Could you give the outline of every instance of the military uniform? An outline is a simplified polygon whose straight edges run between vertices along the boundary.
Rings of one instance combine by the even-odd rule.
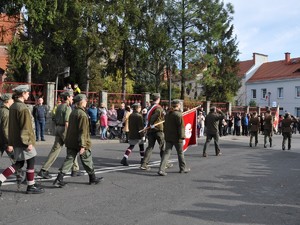
[[[35,162],[36,150],[34,147],[35,143],[35,136],[32,123],[31,113],[29,109],[24,102],[29,96],[29,91],[30,89],[28,85],[21,85],[12,90],[16,93],[17,98],[11,106],[9,110],[8,140],[8,146],[12,146],[14,150],[14,158],[16,162],[12,165],[3,171],[0,175],[0,185],[12,174],[23,167],[26,160],[27,165],[26,176],[28,186],[27,187],[26,193],[31,194],[39,194],[44,192],[44,189],[39,187],[35,185],[34,176],[34,166]]]
[[[267,146],[267,138],[269,138],[270,147],[272,147],[272,143],[273,127],[273,118],[271,114],[269,113],[268,112],[265,116],[264,121],[264,148],[268,147]]]
[[[282,146],[282,150],[285,150],[285,144],[287,139],[288,141],[288,150],[292,149],[291,148],[292,131],[291,125],[293,122],[297,122],[297,119],[293,117],[291,119],[291,117],[288,113],[282,121],[282,133],[283,137]]]
[[[38,174],[40,176],[46,179],[50,179],[52,177],[48,172],[50,168],[59,155],[62,147],[63,146],[65,142],[66,132],[66,125],[69,121],[69,117],[71,113],[72,110],[67,101],[64,103],[59,105],[56,110],[55,117],[56,124],[55,131],[55,140],[51,150],[48,156],[46,161]],[[77,157],[76,157],[73,164],[72,173],[77,173],[78,170],[79,172],[79,167]],[[71,96],[65,93],[62,95],[64,95]]]
[[[174,146],[177,152],[179,165],[179,172],[185,172],[189,171],[186,168],[186,164],[183,152],[183,141],[185,138],[185,132],[184,123],[181,111],[180,110],[175,108],[174,110],[172,109],[167,113],[165,117],[164,132],[166,144],[166,148],[162,157],[158,174],[163,176],[166,175],[165,170],[169,157],[170,157],[173,146]],[[176,107],[178,104],[179,106],[179,101],[177,101],[173,100],[172,105]]]
[[[102,178],[97,178],[95,175],[91,151],[91,144],[89,124],[89,119],[83,107],[77,105],[70,115],[69,119],[69,123],[66,136],[65,143],[67,150],[67,155],[58,175],[55,181],[54,180],[54,185],[62,187],[66,184],[63,181],[63,176],[70,171],[74,161],[81,148],[84,148],[84,153],[80,154],[80,158],[84,168],[88,174],[90,178],[90,184],[94,183],[95,184],[99,183]],[[80,102],[84,100],[86,101],[86,96],[83,94],[78,94],[74,99],[74,103]]]
[[[2,105],[0,108],[0,147],[1,155],[5,152],[3,151],[7,152],[7,153],[11,160],[14,160],[14,157],[13,152],[9,152],[7,151],[8,141],[8,132],[9,114],[9,109],[6,105]]]
[[[250,147],[252,147],[252,140],[254,136],[255,139],[255,146],[257,146],[258,142],[258,134],[260,123],[259,117],[257,117],[257,115],[251,117],[249,122],[250,128]]]
[[[158,142],[160,151],[160,156],[162,157],[164,149],[165,149],[165,143],[163,130],[163,126],[164,114],[163,109],[160,105],[156,104],[153,104],[151,108],[149,110],[147,115],[148,117],[148,126],[149,128],[147,134],[148,142],[148,146],[146,149],[143,163],[142,163],[140,168],[144,170],[145,169],[149,169],[148,164],[156,141]],[[158,122],[162,122],[158,125],[154,126],[154,124],[160,123]]]
[[[213,108],[209,111],[211,112],[206,116],[205,121],[205,125],[207,129],[206,132],[206,139],[203,150],[203,157],[207,157],[207,155],[206,151],[209,144],[212,139],[213,138],[214,138],[215,152],[216,156],[220,155],[221,154],[218,142],[219,140],[219,131],[218,127],[219,125],[219,121],[224,119],[225,118],[225,114],[224,113],[220,111],[220,113],[215,112]]]
[[[144,133],[139,131],[143,129],[143,117],[140,113],[139,110],[140,112],[141,107],[139,103],[137,103],[133,105],[133,112],[129,115],[128,122],[128,129],[129,133],[128,134],[128,139],[129,146],[125,152],[123,159],[121,160],[121,164],[125,166],[129,166],[127,160],[132,151],[136,144],[138,144],[139,145],[141,161],[141,164],[144,158],[144,141],[141,139],[144,137]]]

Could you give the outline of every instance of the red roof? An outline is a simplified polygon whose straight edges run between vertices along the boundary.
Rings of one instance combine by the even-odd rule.
[[[291,79],[296,78],[300,78],[300,58],[293,58],[286,62],[286,60],[275,61],[273,62],[269,62],[262,64],[252,77],[247,81],[249,82],[267,81],[276,80]]]
[[[238,77],[240,78],[244,76],[245,76],[246,73],[253,67],[255,63],[254,64],[254,60],[246,60],[248,61],[243,61],[239,62],[239,68]]]

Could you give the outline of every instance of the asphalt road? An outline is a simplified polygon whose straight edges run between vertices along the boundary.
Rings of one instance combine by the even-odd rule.
[[[226,224],[277,225],[300,225],[300,134],[293,135],[292,151],[281,151],[281,142],[282,136],[274,135],[274,146],[264,149],[261,136],[257,147],[249,148],[249,137],[241,137],[227,136],[221,138],[220,143],[223,154],[218,157],[214,156],[213,144],[210,145],[207,158],[202,158],[203,139],[199,140],[198,146],[190,147],[185,155],[187,162],[192,171],[187,174],[179,174],[176,152],[174,149],[171,159],[174,163],[174,167],[169,169],[166,177],[157,176],[159,157],[157,146],[151,158],[153,165],[151,171],[143,171],[138,168],[140,162],[138,147],[134,149],[129,159],[130,167],[121,166],[120,161],[128,144],[114,142],[103,142],[97,138],[93,139],[93,155],[97,176],[104,176],[104,181],[98,185],[88,185],[88,175],[72,178],[66,176],[67,186],[63,188],[56,188],[52,186],[53,180],[37,180],[45,189],[45,193],[40,195],[25,195],[26,185],[22,185],[19,189],[13,176],[2,186],[3,194],[0,200],[0,224],[11,225],[27,224],[40,225],[81,225],[85,224],[116,225],[148,225],[152,224],[169,225],[196,225],[200,224],[209,225]],[[53,136],[46,136],[46,142],[38,142],[36,146],[38,153],[36,161],[36,172],[40,169],[48,154],[54,140]],[[65,147],[50,171],[55,176],[65,157]],[[1,171],[10,164],[9,159],[5,156],[0,159]]]

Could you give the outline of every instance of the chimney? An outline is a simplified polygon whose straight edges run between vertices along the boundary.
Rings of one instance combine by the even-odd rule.
[[[291,53],[287,52],[285,54],[285,61],[288,65],[290,62],[290,54]]]

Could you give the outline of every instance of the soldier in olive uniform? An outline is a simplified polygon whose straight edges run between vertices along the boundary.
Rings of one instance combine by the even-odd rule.
[[[224,119],[225,118],[225,114],[220,110],[215,107],[212,107],[210,110],[209,114],[206,116],[205,121],[205,125],[207,129],[206,133],[207,133],[206,139],[203,150],[203,157],[207,157],[207,155],[206,150],[212,138],[214,138],[215,152],[216,156],[222,155],[221,154],[218,142],[219,140],[219,131],[218,127],[219,125],[219,121]]]
[[[271,114],[271,110],[270,112],[269,108],[266,112],[264,120],[264,148],[267,148],[267,138],[269,138],[270,147],[272,147],[272,143],[273,127],[273,118]]]
[[[172,106],[171,110],[167,113],[165,117],[164,132],[166,144],[166,148],[162,157],[159,170],[157,175],[164,176],[168,174],[165,171],[166,166],[169,158],[171,154],[172,148],[174,146],[177,152],[179,165],[179,173],[187,173],[191,170],[186,168],[186,164],[183,151],[183,141],[185,138],[185,130],[184,123],[182,115],[182,113],[180,110],[180,101],[178,100],[173,100],[172,102]]]
[[[129,129],[128,138],[129,146],[125,152],[123,159],[121,160],[121,164],[125,166],[129,166],[127,159],[135,146],[137,144],[139,145],[141,160],[142,163],[144,156],[144,143],[143,139],[144,135],[144,132],[138,132],[143,129],[143,117],[140,112],[141,112],[141,105],[138,103],[136,103],[132,105],[133,111],[130,115],[128,119],[128,123]]]
[[[27,165],[26,176],[28,186],[26,192],[28,194],[39,194],[44,192],[43,188],[36,186],[34,179],[34,166],[35,162],[36,150],[34,147],[35,143],[35,136],[32,123],[31,113],[29,109],[24,102],[26,100],[29,98],[29,93],[30,89],[28,85],[21,85],[13,89],[15,96],[15,101],[10,108],[9,113],[8,143],[8,152],[14,151],[14,157],[16,162],[12,165],[3,171],[0,175],[0,185],[12,174],[23,167],[26,160]]]
[[[4,151],[5,151],[13,163],[14,163],[14,156],[13,152],[9,152],[7,151],[8,143],[8,131],[9,113],[9,109],[12,104],[13,104],[13,100],[11,94],[3,94],[0,98],[0,99],[3,103],[0,108],[0,146],[1,156],[3,155]]]
[[[255,140],[255,146],[257,146],[258,142],[258,133],[260,124],[260,120],[258,116],[257,117],[257,112],[253,112],[249,122],[250,130],[250,142],[249,146],[252,147],[252,140],[254,136]]]
[[[55,117],[56,126],[55,129],[55,140],[51,150],[48,156],[46,161],[38,174],[40,176],[44,178],[45,179],[51,179],[52,177],[49,173],[50,168],[57,158],[58,157],[65,142],[66,132],[68,127],[69,119],[72,110],[71,107],[73,100],[73,96],[71,92],[66,91],[61,94],[62,100],[63,98],[64,103],[59,105],[56,110]],[[79,167],[77,157],[76,158],[73,165],[72,170],[71,176],[82,175],[80,171],[79,172]]]
[[[65,140],[65,144],[67,148],[67,155],[58,175],[53,184],[58,187],[62,187],[65,186],[65,182],[63,180],[64,175],[69,172],[72,166],[76,156],[79,153],[82,164],[89,176],[89,184],[98,184],[103,178],[99,178],[95,176],[92,156],[91,151],[91,144],[89,124],[89,120],[87,115],[85,109],[87,103],[87,99],[86,95],[82,94],[78,94],[73,100],[75,104],[75,108],[70,115],[69,119],[69,123]]]
[[[162,157],[165,146],[165,142],[164,138],[163,127],[164,113],[163,108],[159,105],[160,99],[160,95],[158,94],[153,94],[152,97],[152,104],[147,114],[147,127],[149,128],[147,133],[148,141],[148,146],[146,149],[145,153],[144,160],[141,164],[141,165],[140,169],[145,170],[149,170],[150,168],[148,165],[156,140],[159,143],[160,155]],[[166,165],[170,167],[171,167],[171,164]]]
[[[287,139],[288,141],[288,150],[292,149],[291,148],[291,144],[292,132],[291,124],[294,123],[298,122],[298,120],[293,116],[288,113],[286,113],[283,120],[282,121],[282,133],[283,137],[282,146],[282,150],[285,150],[285,144]]]

